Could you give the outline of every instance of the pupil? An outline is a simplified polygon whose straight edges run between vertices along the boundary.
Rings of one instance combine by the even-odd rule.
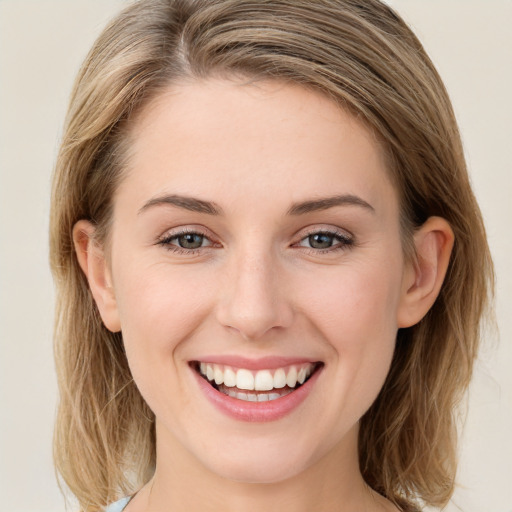
[[[333,242],[332,235],[321,233],[317,233],[309,236],[309,242],[312,248],[323,249],[331,247]]]
[[[191,234],[185,234],[180,236],[178,240],[180,247],[190,249],[194,249],[198,248],[202,246],[203,239],[202,235],[190,233]]]

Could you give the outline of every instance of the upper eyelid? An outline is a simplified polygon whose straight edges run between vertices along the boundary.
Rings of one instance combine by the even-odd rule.
[[[300,240],[313,234],[322,233],[329,234],[346,238],[354,239],[354,234],[346,229],[334,226],[313,226],[305,228],[298,231],[294,238],[298,238]]]
[[[216,237],[211,233],[211,231],[201,226],[185,226],[167,229],[156,239],[159,241],[171,238],[175,238],[185,234],[197,234],[205,237],[211,240]]]

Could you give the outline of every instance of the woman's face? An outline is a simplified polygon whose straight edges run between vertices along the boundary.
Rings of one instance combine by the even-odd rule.
[[[279,83],[245,84],[212,80],[173,87],[153,101],[136,120],[130,134],[132,142],[127,173],[115,196],[107,281],[116,300],[112,309],[103,315],[109,328],[122,330],[127,356],[137,386],[157,417],[157,456],[166,454],[229,479],[251,482],[278,482],[334,457],[357,460],[357,424],[383,385],[392,357],[408,272],[401,250],[398,197],[388,177],[378,142],[362,124],[324,97],[300,87]]]

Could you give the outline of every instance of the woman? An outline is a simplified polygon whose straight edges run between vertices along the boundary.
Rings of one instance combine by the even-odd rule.
[[[128,7],[99,37],[77,79],[55,177],[52,218],[52,266],[60,289],[56,336],[61,398],[56,434],[56,462],[60,473],[85,510],[100,510],[120,496],[134,496],[115,505],[127,512],[171,510],[418,510],[421,505],[443,506],[452,494],[455,470],[455,408],[468,383],[478,345],[478,327],[492,280],[492,268],[481,217],[468,181],[457,125],[443,84],[414,34],[390,8],[376,1],[193,1],[145,0]]]

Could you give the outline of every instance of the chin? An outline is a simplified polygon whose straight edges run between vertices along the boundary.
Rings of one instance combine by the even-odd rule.
[[[304,460],[299,460],[295,457],[291,458],[289,453],[284,453],[284,450],[275,451],[257,450],[253,450],[242,455],[242,451],[235,455],[233,453],[227,454],[225,458],[221,458],[217,457],[213,460],[203,462],[208,469],[222,478],[236,482],[251,484],[272,484],[281,482],[292,478],[307,468],[309,464]]]

